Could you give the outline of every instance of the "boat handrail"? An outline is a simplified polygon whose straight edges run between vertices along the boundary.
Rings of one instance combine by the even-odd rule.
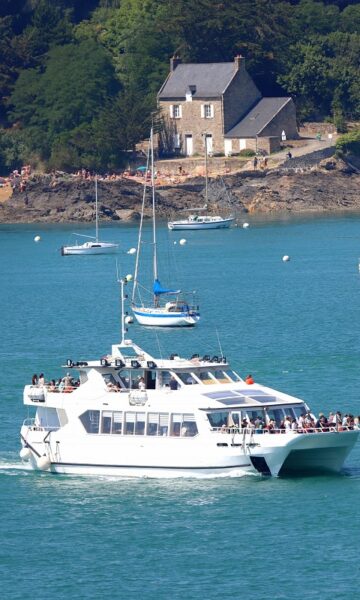
[[[307,428],[303,428],[299,427],[295,430],[289,430],[276,428],[270,429],[266,427],[262,428],[245,428],[234,426],[230,427],[226,426],[216,427],[211,428],[211,431],[216,433],[239,434],[279,434],[291,433],[292,434],[301,434],[324,433],[334,432],[351,431],[356,430],[357,426],[344,426],[337,424],[328,424],[327,426],[320,428],[313,427]]]

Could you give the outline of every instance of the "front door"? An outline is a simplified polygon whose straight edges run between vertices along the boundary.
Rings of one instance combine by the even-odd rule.
[[[193,154],[193,138],[191,134],[186,134],[185,137],[185,150],[186,156],[192,156]]]
[[[206,134],[206,143],[207,153],[208,155],[212,155],[213,149],[213,138],[211,134]]]
[[[225,156],[231,156],[232,152],[232,140],[230,139],[225,139],[224,148],[225,152]]]

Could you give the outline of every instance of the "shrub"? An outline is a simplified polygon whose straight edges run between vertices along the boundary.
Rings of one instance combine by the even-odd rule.
[[[360,157],[360,131],[359,129],[343,135],[338,138],[336,142],[336,154],[339,156],[349,154],[353,154]]]
[[[239,152],[239,156],[246,157],[251,157],[255,156],[255,151],[250,149],[243,149]]]

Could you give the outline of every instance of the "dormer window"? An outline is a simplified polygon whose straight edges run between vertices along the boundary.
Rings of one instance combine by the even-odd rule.
[[[201,106],[201,117],[209,119],[214,117],[214,106],[211,104],[205,104]]]
[[[178,119],[182,117],[182,109],[181,105],[171,105],[170,108],[170,116],[171,118]]]
[[[195,93],[196,93],[196,86],[194,85],[189,85],[189,86],[186,92],[186,100],[187,102],[191,102]]]

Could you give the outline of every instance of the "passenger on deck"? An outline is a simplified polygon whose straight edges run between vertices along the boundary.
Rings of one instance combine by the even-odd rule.
[[[38,385],[38,378],[37,374],[34,374],[32,377],[32,385],[34,386]]]
[[[49,392],[53,392],[57,391],[56,384],[55,380],[53,379],[52,379],[49,384],[48,389]]]
[[[142,391],[146,389],[146,387],[144,377],[140,377],[139,381],[138,382],[138,389]]]
[[[177,390],[178,388],[178,383],[177,381],[173,376],[170,380],[169,385],[171,390]]]
[[[40,373],[38,383],[40,386],[44,386],[45,385],[45,381],[44,374],[42,373]]]
[[[72,389],[72,379],[70,373],[67,373],[65,377],[63,379],[64,387],[64,391],[71,391]]]
[[[254,380],[251,374],[248,374],[246,378],[245,379],[245,383],[249,385],[250,385],[254,384]]]

